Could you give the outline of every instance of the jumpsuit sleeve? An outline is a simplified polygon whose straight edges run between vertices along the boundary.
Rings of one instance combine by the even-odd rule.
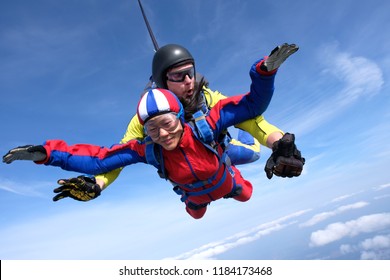
[[[145,154],[145,147],[144,143],[137,140],[132,140],[125,144],[119,144],[111,146],[110,148],[86,144],[67,145],[66,141],[58,140],[49,140],[44,143],[44,147],[46,150],[47,156],[46,160],[39,163],[44,165],[56,166],[68,171],[73,171],[93,175],[105,173],[120,167],[140,162],[146,163]]]
[[[260,144],[264,146],[268,146],[267,143],[268,138],[272,133],[277,132],[282,133],[280,134],[284,135],[284,133],[281,129],[274,125],[270,123],[265,119],[263,115],[251,119],[243,122],[236,125],[234,126],[245,131],[249,132],[255,139],[259,141]]]
[[[260,144],[267,147],[268,136],[273,133],[276,132],[284,133],[280,128],[270,123],[265,119],[263,115],[261,115],[254,118],[235,125],[236,128],[243,130],[249,133],[256,139],[253,145],[249,145],[245,143],[239,139],[232,139],[232,144],[241,146],[243,142],[249,150],[250,148],[255,152],[260,152]],[[203,89],[207,103],[212,108],[219,100],[227,98],[220,91],[214,91],[207,87],[204,87]]]
[[[250,92],[244,95],[240,95],[226,98],[221,100],[211,109],[207,119],[214,133],[215,139],[222,131],[228,127],[242,122],[262,115],[267,108],[272,98],[274,90],[274,82],[276,71],[269,73],[259,73],[257,67],[262,61],[261,59],[253,64],[250,70],[250,76],[252,80],[250,88]]]
[[[260,144],[258,140],[253,137],[250,133],[243,130],[237,127],[238,133],[237,139],[231,138],[228,146],[226,151],[233,165],[244,164],[254,162],[260,158]],[[203,91],[207,103],[210,108],[216,105],[217,102],[228,97],[218,91],[214,91],[209,88],[204,86]]]
[[[121,139],[120,143],[122,144],[126,143],[132,139],[142,139],[145,137],[143,127],[139,121],[137,116],[135,114],[129,123],[126,131],[123,138]],[[123,167],[119,168],[111,171],[110,172],[97,175],[96,178],[97,179],[103,180],[106,189],[111,183],[113,183],[120,174],[121,170],[122,172]]]

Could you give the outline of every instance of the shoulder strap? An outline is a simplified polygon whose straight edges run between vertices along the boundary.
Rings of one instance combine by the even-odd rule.
[[[145,155],[147,163],[152,165],[157,168],[157,171],[160,177],[166,179],[165,169],[164,166],[164,162],[162,158],[162,155],[161,146],[156,144],[151,140],[150,136],[145,137],[145,143],[146,147],[145,150]]]
[[[204,113],[200,110],[193,115],[196,130],[193,129],[196,136],[203,142],[204,146],[216,154],[220,161],[224,162],[229,169],[231,165],[231,162],[226,151],[226,148],[230,140],[227,134],[224,134],[221,139],[218,139],[219,145],[214,139],[214,134],[206,120]],[[221,155],[218,150],[218,146],[223,150]]]
[[[212,131],[209,125],[206,120],[205,115],[202,111],[203,110],[200,110],[193,114],[194,122],[196,128],[199,135],[200,140],[208,144],[214,144],[214,136]]]

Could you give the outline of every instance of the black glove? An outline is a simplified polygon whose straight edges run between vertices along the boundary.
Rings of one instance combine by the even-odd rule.
[[[3,156],[3,162],[8,164],[16,160],[28,160],[37,162],[45,160],[47,156],[45,148],[41,145],[27,145],[23,146],[20,146],[10,150],[8,153]]]
[[[300,175],[302,171],[306,159],[301,156],[301,152],[297,148],[294,142],[295,138],[294,134],[287,133],[279,140],[274,142],[272,147],[273,152],[270,157],[266,162],[265,171],[268,179],[271,179],[274,174],[281,177],[296,177]]]
[[[54,193],[59,193],[53,197],[53,201],[57,201],[64,198],[69,197],[79,201],[87,201],[97,198],[101,193],[101,188],[96,182],[95,177],[79,176],[77,178],[65,179],[61,179],[56,182],[62,186],[54,189]]]

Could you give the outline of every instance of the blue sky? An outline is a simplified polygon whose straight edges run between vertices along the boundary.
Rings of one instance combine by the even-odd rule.
[[[196,221],[189,217],[168,183],[160,179],[152,167],[141,164],[125,168],[116,182],[94,201],[83,203],[68,199],[55,203],[51,200],[57,179],[79,175],[52,167],[39,166],[28,162],[16,162],[10,165],[0,164],[0,259],[185,259],[189,258],[218,259],[390,259],[390,142],[390,103],[388,82],[390,77],[390,40],[386,34],[390,28],[389,1],[308,1],[269,1],[143,0],[144,7],[159,44],[176,43],[186,46],[196,59],[196,68],[208,78],[211,88],[229,95],[248,92],[249,86],[249,68],[255,60],[269,53],[276,45],[286,42],[299,44],[300,48],[281,68],[276,79],[276,90],[271,104],[265,114],[267,120],[284,130],[296,134],[297,144],[307,161],[302,176],[292,179],[274,178],[268,181],[263,170],[270,149],[263,148],[261,160],[239,168],[254,185],[254,196],[247,204],[225,199],[213,203],[204,218]],[[119,142],[135,110],[141,92],[150,74],[153,48],[136,0],[106,1],[36,1],[16,0],[0,2],[0,61],[1,127],[0,150],[3,154],[13,147],[26,144],[40,144],[47,139],[63,139],[70,143],[87,143],[109,145]]]

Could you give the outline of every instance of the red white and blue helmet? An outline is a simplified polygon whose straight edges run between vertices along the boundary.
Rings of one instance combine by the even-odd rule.
[[[173,113],[177,114],[177,117],[184,121],[184,111],[183,107],[181,103],[175,94],[168,90],[159,88],[149,90],[149,91],[144,94],[138,104],[137,111],[137,115],[140,122],[143,126],[150,118],[163,114],[168,113]]]

